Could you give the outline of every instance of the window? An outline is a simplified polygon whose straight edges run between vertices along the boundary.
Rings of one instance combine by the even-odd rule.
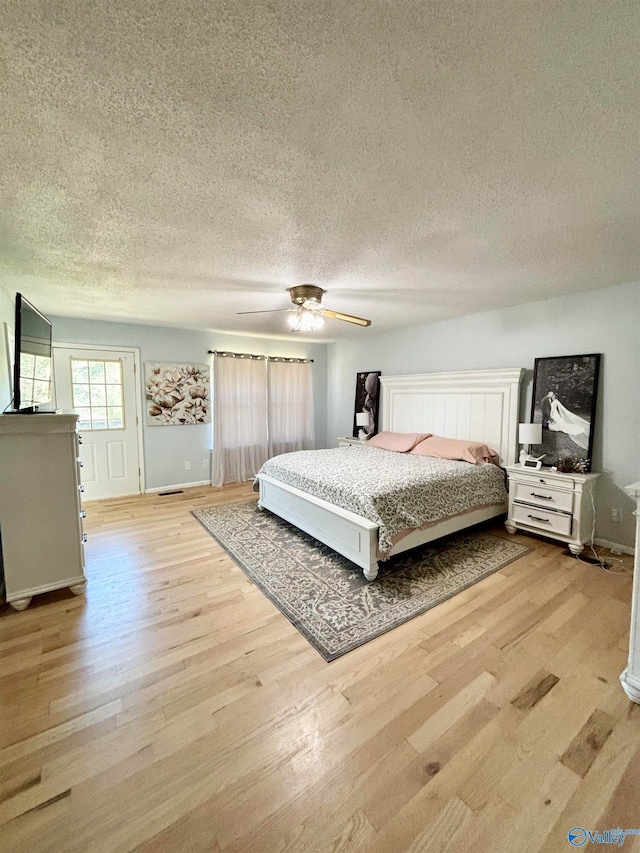
[[[123,387],[122,366],[121,361],[95,360],[85,360],[71,358],[73,400],[74,410],[79,416],[78,428],[86,430],[124,429]]]

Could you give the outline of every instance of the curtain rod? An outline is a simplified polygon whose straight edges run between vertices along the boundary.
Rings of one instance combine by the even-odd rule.
[[[314,363],[313,359],[292,358],[282,357],[273,357],[262,355],[258,355],[246,353],[238,353],[226,351],[216,351],[208,350],[208,355],[215,355],[225,357],[265,360],[277,362],[296,363]]]

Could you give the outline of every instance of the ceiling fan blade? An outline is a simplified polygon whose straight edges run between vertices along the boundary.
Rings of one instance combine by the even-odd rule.
[[[367,327],[371,325],[371,320],[366,319],[353,316],[323,308],[320,313],[329,318],[351,323],[357,325],[364,327]]]
[[[236,312],[236,315],[247,314],[273,313],[277,313],[282,312],[296,310],[294,309],[284,308],[286,309],[275,309],[258,311]]]

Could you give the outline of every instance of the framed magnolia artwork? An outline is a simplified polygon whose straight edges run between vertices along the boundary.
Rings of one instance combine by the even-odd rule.
[[[147,426],[187,425],[211,423],[210,370],[209,365],[147,362],[145,366],[145,382]]]

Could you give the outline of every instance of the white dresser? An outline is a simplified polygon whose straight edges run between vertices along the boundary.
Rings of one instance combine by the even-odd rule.
[[[629,651],[628,663],[627,667],[619,677],[623,688],[628,697],[634,702],[640,704],[640,481],[627,487],[626,491],[635,499],[637,507],[635,512],[636,520],[636,532],[633,589]]]
[[[12,415],[0,416],[0,539],[7,600],[17,611],[27,608],[33,595],[67,587],[78,595],[85,590],[83,515],[81,500],[80,466],[78,455],[77,415],[38,414],[34,415]]]
[[[542,534],[566,543],[571,551],[577,555],[581,553],[585,544],[591,541],[593,525],[596,486],[599,473],[583,474],[558,472],[543,468],[536,470],[517,464],[507,467],[509,486],[509,497],[508,516],[505,526],[511,534],[519,530]]]

